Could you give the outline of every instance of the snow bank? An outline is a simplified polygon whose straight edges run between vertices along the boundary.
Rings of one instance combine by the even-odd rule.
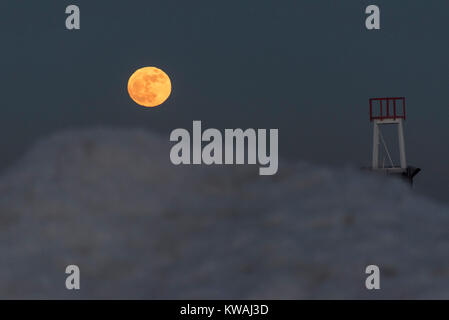
[[[301,163],[289,164],[281,161],[278,175],[271,177],[258,176],[256,167],[239,167],[173,166],[169,159],[170,144],[167,138],[141,130],[93,129],[60,133],[38,143],[24,158],[0,178],[0,298],[295,298],[449,298],[449,209],[417,196],[402,182],[365,174],[348,168],[337,171]],[[381,291],[369,292],[365,289],[365,266],[376,263],[381,269]],[[76,292],[65,290],[65,266],[75,264],[81,268],[81,290]]]

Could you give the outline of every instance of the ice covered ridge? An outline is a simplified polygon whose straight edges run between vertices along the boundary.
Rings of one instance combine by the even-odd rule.
[[[398,181],[365,174],[349,168],[337,171],[301,163],[289,164],[280,160],[278,175],[270,177],[256,175],[254,167],[176,167],[170,161],[168,139],[143,130],[90,129],[57,134],[36,144],[26,156],[0,178],[0,298],[318,298],[449,298],[449,209],[417,196],[404,184]],[[376,263],[381,269],[381,291],[374,292],[365,290],[365,266]],[[65,289],[65,266],[76,263],[81,269],[81,290],[76,293]]]

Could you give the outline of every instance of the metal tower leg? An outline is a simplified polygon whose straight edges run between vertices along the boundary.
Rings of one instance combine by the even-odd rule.
[[[401,168],[405,169],[406,168],[407,168],[406,156],[405,149],[405,143],[403,130],[403,126],[402,119],[399,119],[398,126],[398,132],[399,144],[400,160]]]
[[[372,164],[372,168],[374,169],[378,169],[379,167],[379,126],[377,122],[375,121],[374,120],[373,133],[373,145]]]

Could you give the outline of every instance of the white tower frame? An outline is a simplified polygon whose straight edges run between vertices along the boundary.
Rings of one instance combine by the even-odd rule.
[[[405,98],[377,98],[373,99],[370,99],[370,120],[373,121],[373,142],[372,165],[372,170],[381,170],[391,172],[405,172],[408,166],[407,165],[403,127],[403,122],[405,119]],[[400,162],[399,166],[394,165],[387,146],[381,132],[381,127],[385,125],[396,125],[397,127],[399,150]],[[380,165],[379,159],[380,151],[380,144],[382,144],[389,159],[391,164],[391,166]],[[379,102],[379,113],[375,116],[373,102]],[[398,101],[402,102],[402,110],[398,105]],[[386,104],[385,109],[384,108],[384,103]],[[401,114],[397,111],[402,111]]]
[[[397,125],[398,139],[399,146],[400,166],[399,168],[406,170],[407,166],[405,147],[405,142],[403,130],[403,119],[389,120],[374,120],[373,131],[373,149],[372,164],[372,168],[377,170],[380,169],[399,169],[395,167],[390,155],[386,144],[382,137],[381,132],[381,126],[386,125]],[[383,145],[391,163],[391,168],[380,167],[379,162],[379,149],[382,142],[382,146]]]

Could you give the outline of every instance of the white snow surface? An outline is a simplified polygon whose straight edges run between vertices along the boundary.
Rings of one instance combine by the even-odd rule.
[[[330,169],[303,163],[288,163],[281,159],[278,174],[272,177],[258,176],[258,166],[174,166],[169,159],[170,142],[168,138],[140,129],[95,128],[62,132],[42,140],[0,178],[0,298],[77,299],[81,298],[196,299],[242,299],[449,298],[449,208],[417,195],[404,183],[398,180],[365,173],[352,168]],[[379,265],[381,272],[381,291],[368,291],[365,287],[365,267],[371,264]],[[65,267],[72,263],[81,268],[81,291],[65,290]]]

